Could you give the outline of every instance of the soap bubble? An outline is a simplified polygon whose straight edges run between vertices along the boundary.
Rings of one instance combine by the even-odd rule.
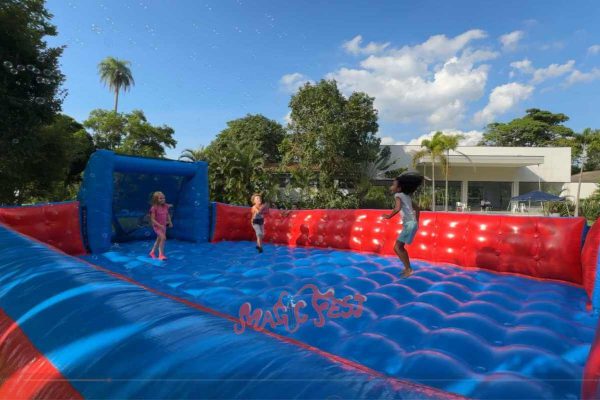
[[[40,97],[36,97],[35,100],[36,103],[40,105],[44,104],[46,100],[44,98]]]
[[[16,81],[15,84],[19,86],[21,85],[21,82],[20,81]]]
[[[13,145],[14,144],[18,144],[19,142],[19,140],[20,139],[16,138],[12,140]]]
[[[12,68],[11,70],[10,68],[10,73],[14,75],[17,75],[18,74],[18,70],[14,68]]]
[[[3,64],[4,67],[8,69],[10,69],[14,66],[13,65],[10,61],[4,61]]]
[[[43,74],[47,76],[51,76],[52,75],[52,71],[48,69],[45,69],[43,72]]]
[[[38,68],[34,67],[34,69],[32,71],[33,73],[39,75],[41,72]]]
[[[26,66],[26,69],[30,71],[32,71],[36,68],[32,65],[30,64]]]
[[[39,62],[43,62],[44,61],[44,57],[43,55],[39,55],[37,58],[38,63]]]
[[[36,78],[36,82],[39,83],[43,83],[44,80],[45,79],[39,76],[37,77]]]
[[[24,71],[25,71],[26,67],[25,69],[25,66],[21,65],[18,65],[17,68],[17,70],[21,72]]]

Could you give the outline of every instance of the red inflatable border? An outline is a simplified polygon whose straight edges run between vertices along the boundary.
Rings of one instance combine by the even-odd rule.
[[[0,399],[83,399],[82,395],[73,387],[44,355],[39,352],[16,323],[0,308]]]
[[[582,252],[583,285],[589,297],[592,298],[596,277],[598,261],[598,255],[600,247],[600,218],[594,224],[588,233],[586,239]]]
[[[0,208],[0,222],[21,233],[48,244],[72,255],[80,255],[86,253],[81,236],[79,206],[79,202],[68,202],[64,203],[54,203],[41,205],[16,207]]]
[[[507,273],[515,273],[542,279],[554,279],[579,284],[583,283],[581,260],[582,236],[585,223],[584,218],[564,218],[530,217],[459,213],[423,212],[420,219],[419,230],[414,242],[407,247],[411,257],[433,262],[448,263],[468,268],[480,268]],[[265,241],[278,244],[341,249],[391,255],[396,238],[402,227],[397,216],[391,220],[382,220],[382,210],[296,210],[292,211],[270,210],[265,219]],[[215,209],[216,214],[212,241],[232,240],[255,240],[255,235],[250,223],[250,208],[216,203]]]

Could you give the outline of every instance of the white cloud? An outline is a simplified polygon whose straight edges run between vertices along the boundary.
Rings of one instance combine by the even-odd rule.
[[[532,64],[530,60],[528,59],[522,59],[524,60],[512,62],[510,65],[511,67],[524,73],[533,73],[535,69],[534,69]]]
[[[295,93],[303,84],[307,82],[311,82],[311,80],[303,74],[297,72],[294,73],[283,75],[279,82],[281,89],[286,92],[291,93]]]
[[[549,79],[555,78],[569,73],[574,70],[575,60],[570,60],[563,64],[552,64],[547,67],[536,69],[528,58],[523,60],[512,62],[510,65],[513,69],[519,72],[532,75],[531,84],[539,84]],[[510,76],[511,77],[515,76],[515,71],[511,71]]]
[[[450,39],[444,35],[436,35],[417,45],[398,48],[385,47],[381,54],[372,54],[362,60],[358,68],[342,68],[327,75],[328,79],[336,79],[342,91],[347,94],[353,91],[363,91],[375,97],[375,107],[379,110],[382,120],[401,122],[414,121],[428,123],[432,128],[449,127],[457,127],[466,112],[468,104],[483,96],[490,66],[482,63],[497,57],[498,53],[483,48],[475,49],[468,47],[472,42],[486,37],[485,31],[471,30]],[[354,43],[358,46],[360,42],[353,38]]]
[[[361,35],[357,35],[352,39],[348,41],[343,43],[342,47],[348,52],[355,55],[366,54],[364,55],[380,53],[385,50],[391,43],[382,43],[370,42],[365,46],[361,48],[361,44],[363,39]]]
[[[462,135],[463,137],[459,142],[459,146],[473,146],[477,145],[483,136],[483,132],[477,130],[465,131],[453,129],[442,129],[441,131],[446,135]],[[399,141],[390,136],[382,137],[381,142],[382,145],[420,145],[423,139],[431,139],[438,130],[434,130],[408,141]]]
[[[506,51],[512,51],[516,49],[520,40],[524,37],[524,31],[517,30],[504,35],[500,36],[499,40],[502,45],[502,49]]]
[[[570,85],[583,82],[590,82],[595,80],[600,79],[600,68],[595,68],[588,72],[582,72],[578,70],[574,70],[569,76],[566,81],[566,86]]]
[[[486,124],[492,122],[497,116],[506,112],[522,101],[528,98],[533,93],[534,87],[513,82],[494,88],[490,95],[488,104],[480,111],[476,113],[473,119],[474,123],[481,124]]]
[[[594,45],[593,45],[588,48],[588,54],[594,55],[599,54],[600,54],[600,45],[598,44]]]
[[[533,73],[532,83],[538,84],[548,79],[554,78],[568,73],[573,70],[575,64],[575,60],[570,60],[564,64],[552,64],[545,68],[536,69]]]
[[[283,117],[283,121],[287,124],[290,124],[292,122],[291,117],[291,111],[290,111]]]

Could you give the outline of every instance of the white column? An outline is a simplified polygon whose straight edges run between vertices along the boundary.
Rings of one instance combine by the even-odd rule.
[[[461,202],[466,205],[468,202],[468,182],[467,180],[463,180],[462,182],[461,195]]]

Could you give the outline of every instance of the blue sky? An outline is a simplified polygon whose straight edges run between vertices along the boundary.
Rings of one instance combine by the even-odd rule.
[[[325,1],[67,0],[49,0],[47,4],[60,33],[48,43],[67,46],[61,61],[68,94],[62,110],[82,122],[94,108],[112,108],[114,96],[98,81],[97,64],[107,55],[131,61],[136,85],[120,98],[120,111],[142,109],[152,124],[167,124],[175,129],[178,146],[167,155],[176,158],[183,149],[208,144],[229,120],[255,112],[285,123],[290,95],[300,83],[335,77],[346,94],[359,89],[375,97],[380,116],[380,135],[385,143],[410,142],[438,129],[466,134],[465,144],[475,142],[488,121],[508,121],[532,106],[570,115],[569,126],[578,131],[586,127],[600,128],[600,1],[585,1]]]

